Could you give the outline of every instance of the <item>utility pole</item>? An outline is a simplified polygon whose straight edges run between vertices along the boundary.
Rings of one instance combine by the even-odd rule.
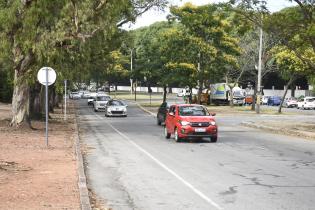
[[[131,66],[130,65],[131,73],[132,75],[133,67],[133,49],[132,48],[130,49],[131,53],[131,57],[130,60],[131,58],[130,62]],[[132,96],[133,92],[133,81],[132,76],[131,74],[130,80],[130,84],[131,90],[130,91],[132,92],[130,92]]]
[[[199,83],[198,98],[198,104],[201,104],[201,97],[203,83],[202,85],[202,79],[203,75],[201,73],[201,66],[200,61],[201,63],[200,59],[201,61],[201,54],[199,51],[198,56],[198,64],[197,68],[199,75]]]
[[[261,93],[261,78],[262,62],[262,53],[263,37],[263,33],[262,24],[260,27],[260,38],[259,49],[259,53],[258,70],[258,75],[257,88],[257,92],[256,109],[256,113],[258,114],[260,113],[260,109]],[[262,14],[261,16],[261,25],[262,23]]]

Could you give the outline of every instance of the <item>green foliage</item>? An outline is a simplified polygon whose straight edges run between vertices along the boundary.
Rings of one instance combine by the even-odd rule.
[[[310,70],[308,65],[305,64],[300,58],[296,56],[295,52],[289,49],[285,46],[277,46],[273,48],[271,52],[273,53],[277,64],[281,74],[283,78],[287,80],[295,75],[302,75],[306,74]],[[301,55],[307,57],[312,57],[313,61],[315,61],[315,56],[314,52],[310,49],[306,50],[304,55]]]

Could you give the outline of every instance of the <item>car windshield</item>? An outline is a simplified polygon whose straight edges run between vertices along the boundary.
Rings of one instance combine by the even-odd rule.
[[[311,99],[306,99],[307,102],[314,102],[315,100],[315,98],[309,98]]]
[[[110,100],[110,97],[108,96],[98,96],[97,99],[97,101],[106,101]]]
[[[207,110],[201,106],[183,106],[179,107],[179,115],[182,116],[209,116],[209,114]]]
[[[111,106],[124,106],[124,103],[120,101],[110,101],[108,105]]]

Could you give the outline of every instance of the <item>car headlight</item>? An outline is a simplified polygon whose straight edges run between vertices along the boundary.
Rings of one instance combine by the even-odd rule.
[[[180,123],[183,127],[184,126],[190,125],[190,122],[184,121],[180,121]]]
[[[214,125],[212,126],[216,125],[216,122],[214,121],[212,121],[211,120],[210,125]]]

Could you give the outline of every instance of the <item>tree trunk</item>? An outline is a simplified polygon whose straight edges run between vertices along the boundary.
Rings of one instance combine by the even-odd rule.
[[[254,94],[252,96],[252,101],[251,110],[254,111],[255,111],[256,105],[256,98],[257,90],[258,89],[254,88]]]
[[[203,88],[203,81],[201,78],[199,81],[198,96],[198,102],[196,103],[201,104],[201,96]]]
[[[163,103],[166,102],[167,88],[167,87],[165,84],[163,87]]]
[[[25,122],[30,123],[29,112],[29,86],[26,80],[20,75],[18,70],[15,70],[15,76],[14,80],[15,82],[12,100],[12,112],[13,116],[10,125],[16,127],[20,126],[21,125]]]
[[[35,119],[37,120],[42,119],[43,116],[41,110],[41,106],[40,95],[41,85],[38,83],[37,83],[31,88],[30,95],[30,117],[31,119]]]
[[[284,95],[283,95],[278,109],[278,113],[281,113],[283,103],[286,95],[288,91],[289,87],[294,80],[295,80],[295,76],[293,75],[287,83],[285,89]]]
[[[48,105],[49,103],[49,112],[55,113],[54,112],[55,96],[56,95],[55,92],[55,87],[53,84],[49,89],[49,85],[48,87],[49,91],[48,89],[49,94],[48,98],[49,100]]]
[[[233,88],[230,87],[229,92],[229,104],[231,108],[234,107],[233,98]]]
[[[14,64],[14,87],[12,101],[12,112],[13,116],[10,125],[16,127],[20,126],[26,122],[31,128],[29,113],[29,100],[30,96],[29,91],[30,90],[27,79],[25,77],[26,72],[34,61],[34,56],[31,50],[28,51],[26,55],[22,55],[22,51],[18,46],[13,48]]]

